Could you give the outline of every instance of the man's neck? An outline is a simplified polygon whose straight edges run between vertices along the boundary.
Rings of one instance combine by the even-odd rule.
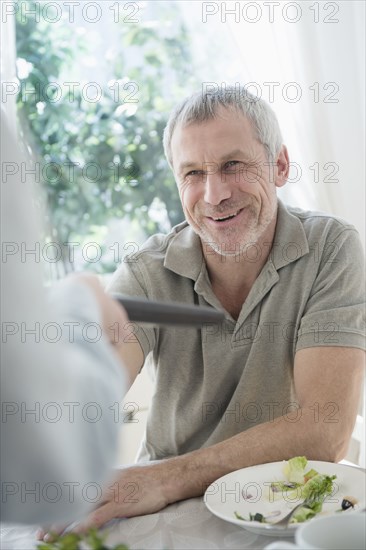
[[[277,217],[277,212],[273,220],[258,241],[252,246],[247,247],[241,254],[224,256],[211,251],[204,253],[208,273],[214,293],[225,308],[237,320],[243,304],[257,278],[266,262],[271,251],[275,232]]]

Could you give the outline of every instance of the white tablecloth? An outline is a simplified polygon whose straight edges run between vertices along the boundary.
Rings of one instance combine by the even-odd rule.
[[[271,542],[279,539],[252,533],[237,526],[224,521],[211,514],[204,505],[202,498],[195,498],[173,504],[158,513],[127,519],[113,520],[106,529],[109,534],[106,543],[112,545],[123,542],[132,550],[137,549],[142,550],[155,549],[160,550],[183,549],[262,549]],[[12,525],[1,525],[1,550],[32,550],[37,548],[37,542],[35,538],[36,528]],[[286,539],[292,541],[291,536]]]

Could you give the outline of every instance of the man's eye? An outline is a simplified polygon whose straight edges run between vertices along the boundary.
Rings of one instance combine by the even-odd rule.
[[[199,170],[193,170],[189,172],[186,175],[186,177],[192,176],[196,176],[204,174],[203,173],[203,171]]]
[[[223,170],[227,172],[236,172],[240,170],[240,169],[244,169],[244,163],[240,161],[233,160],[228,162],[223,166]]]

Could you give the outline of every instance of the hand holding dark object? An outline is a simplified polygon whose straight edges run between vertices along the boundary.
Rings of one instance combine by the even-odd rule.
[[[135,331],[131,329],[132,322],[149,323],[157,325],[186,325],[198,328],[206,323],[222,323],[225,314],[210,307],[193,306],[179,303],[151,301],[147,299],[129,297],[120,294],[108,295],[104,290],[97,277],[87,274],[79,274],[71,276],[91,288],[98,302],[102,317],[103,331],[118,354],[120,359],[129,372],[131,382],[135,378],[136,364],[140,370],[144,360],[142,351],[135,335]]]
[[[109,341],[119,358],[122,368],[128,371],[130,382],[135,378],[135,365],[137,364],[141,367],[144,359],[141,347],[139,346],[136,338],[132,339],[133,333],[130,322],[124,307],[109,295],[104,290],[97,276],[82,273],[73,275],[70,278],[71,282],[74,279],[88,286],[93,292],[94,296],[98,303],[100,309],[102,322],[102,329],[103,333]]]

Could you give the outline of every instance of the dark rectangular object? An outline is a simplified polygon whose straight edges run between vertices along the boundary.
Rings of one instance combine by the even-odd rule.
[[[158,325],[177,325],[200,326],[206,323],[212,323],[221,324],[224,319],[224,313],[213,308],[204,306],[194,306],[172,302],[151,301],[143,298],[133,298],[118,294],[113,294],[113,298],[120,302],[126,310],[130,320],[144,323],[148,323]]]

